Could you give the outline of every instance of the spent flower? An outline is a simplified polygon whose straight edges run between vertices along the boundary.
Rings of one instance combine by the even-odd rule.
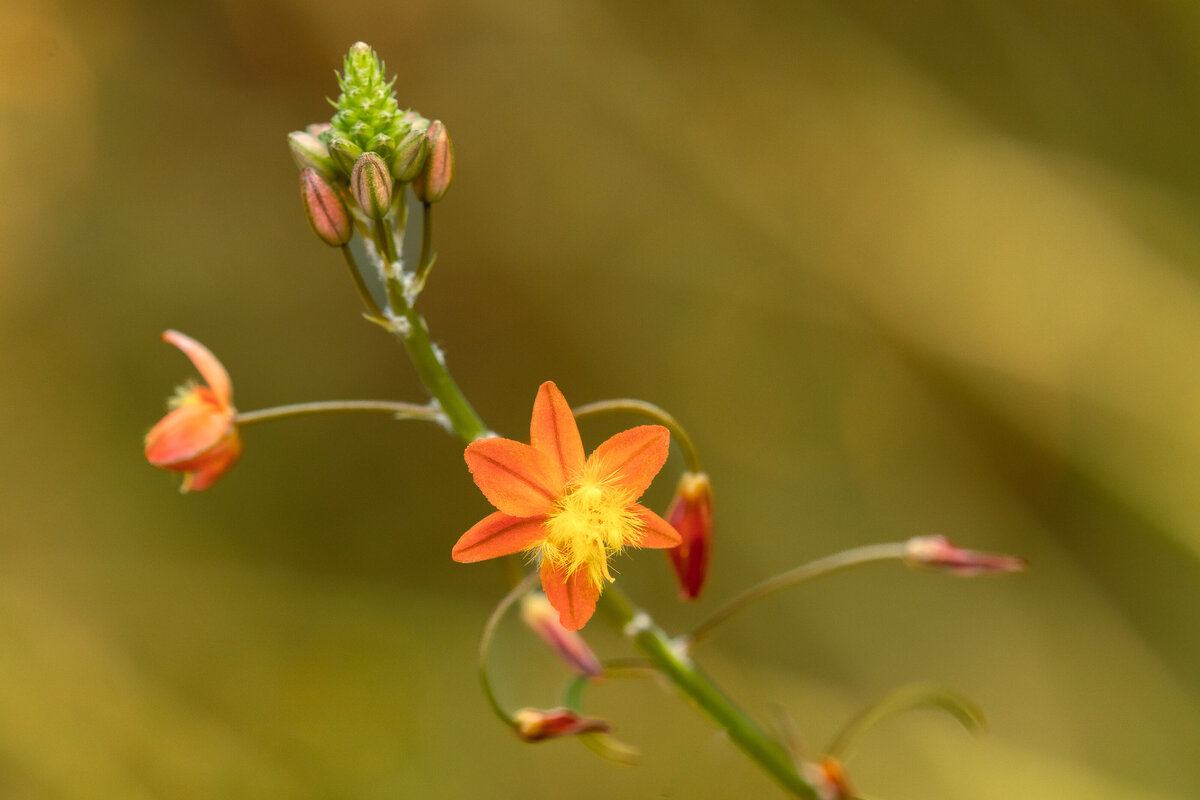
[[[545,710],[530,708],[523,708],[514,713],[512,719],[514,730],[521,739],[527,742],[536,742],[566,736],[594,733],[607,733],[611,727],[604,720],[582,717],[570,709],[560,708]]]
[[[208,488],[237,462],[242,452],[242,445],[236,423],[236,410],[232,404],[232,385],[227,371],[211,352],[196,340],[176,331],[168,330],[162,334],[162,339],[182,350],[192,362],[208,385],[182,385],[171,400],[169,413],[155,425],[145,437],[145,456],[152,465],[165,470],[184,473],[182,492],[200,491]]]
[[[670,548],[680,544],[680,534],[658,515],[637,502],[667,459],[669,440],[667,429],[657,425],[638,426],[612,436],[585,458],[578,427],[565,398],[552,381],[539,387],[531,420],[531,444],[500,438],[479,439],[468,445],[464,456],[474,479],[486,498],[498,509],[466,532],[453,548],[453,559],[462,562],[474,562],[522,552],[540,561],[541,585],[566,630],[579,630],[591,617],[605,581],[613,580],[608,560],[628,547]]]

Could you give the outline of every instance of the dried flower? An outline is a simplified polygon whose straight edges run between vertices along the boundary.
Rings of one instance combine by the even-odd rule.
[[[590,733],[607,733],[611,728],[604,720],[582,717],[567,708],[559,708],[547,710],[525,708],[514,712],[512,720],[515,732],[525,742],[536,742],[558,737]]]
[[[667,548],[680,544],[680,535],[664,519],[636,502],[667,459],[669,431],[658,425],[639,426],[612,436],[585,459],[580,435],[568,403],[553,382],[545,382],[537,392],[531,422],[531,445],[503,438],[478,439],[466,448],[465,459],[477,485],[497,510],[462,535],[451,554],[457,562],[474,562],[522,552],[541,559],[540,573],[543,589],[565,628],[578,631],[593,614],[604,580],[613,580],[607,560],[628,546]]]
[[[145,436],[145,454],[148,461],[157,468],[184,473],[181,491],[186,492],[206,490],[236,463],[243,450],[236,423],[236,411],[232,404],[232,387],[228,373],[211,352],[200,343],[176,331],[168,330],[162,334],[162,339],[184,351],[208,385],[181,386],[170,403],[171,411]]]
[[[1018,557],[963,549],[940,535],[934,535],[909,539],[905,545],[905,561],[911,566],[925,567],[944,571],[958,576],[967,577],[983,574],[1023,571],[1027,561]]]
[[[679,482],[676,493],[665,515],[666,520],[681,535],[681,545],[666,552],[679,582],[681,599],[695,600],[702,592],[708,573],[711,556],[713,529],[712,493],[710,481],[706,473],[685,472]]]

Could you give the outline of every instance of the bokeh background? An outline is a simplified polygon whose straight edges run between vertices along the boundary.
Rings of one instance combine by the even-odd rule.
[[[573,402],[636,395],[671,408],[696,438],[717,490],[718,542],[709,590],[697,607],[679,605],[665,560],[651,552],[618,564],[626,588],[678,632],[751,581],[840,548],[933,533],[1030,558],[1027,576],[967,581],[880,565],[776,596],[735,620],[699,655],[706,668],[763,721],[788,714],[816,753],[851,714],[896,686],[924,678],[963,690],[990,711],[991,731],[977,740],[930,711],[890,721],[863,740],[849,767],[859,790],[881,798],[1195,798],[1200,790],[1200,204],[1200,13],[1191,2],[972,0],[968,2],[579,2],[214,0],[6,3],[0,10],[0,790],[3,798],[723,798],[780,794],[692,709],[652,681],[597,686],[588,705],[644,752],[641,767],[612,767],[570,740],[523,746],[491,718],[476,685],[473,647],[502,586],[491,566],[452,564],[450,544],[488,509],[445,433],[377,418],[298,419],[248,430],[244,462],[212,491],[188,497],[141,459],[140,440],[191,366],[156,337],[171,326],[205,341],[233,372],[239,408],[331,398],[423,399],[398,345],[363,320],[341,261],[307,231],[284,134],[327,116],[342,53],[363,38],[385,58],[403,104],[445,120],[456,144],[457,178],[437,220],[438,265],[421,305],[461,385],[495,429],[521,436],[537,383],[554,378]],[[512,619],[501,629],[494,663],[509,705],[555,705],[565,678],[555,661]],[[676,455],[648,501],[662,509],[681,461]],[[625,652],[602,626],[588,628],[604,655]],[[592,446],[623,422],[587,424]]]

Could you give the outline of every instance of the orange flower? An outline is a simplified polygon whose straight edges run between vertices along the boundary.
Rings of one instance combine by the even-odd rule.
[[[612,436],[585,459],[580,435],[568,403],[553,382],[541,385],[533,407],[530,445],[503,438],[478,439],[466,448],[465,459],[477,485],[498,511],[480,521],[461,537],[451,553],[457,562],[474,562],[522,552],[539,559],[542,587],[567,630],[579,630],[593,614],[604,580],[613,581],[607,560],[628,546],[667,548],[679,545],[680,536],[664,519],[636,502],[668,458],[669,432],[660,425],[639,426]]]
[[[243,450],[236,424],[236,411],[232,404],[232,387],[228,373],[211,352],[200,343],[176,331],[168,330],[161,335],[163,340],[178,347],[188,356],[208,385],[188,385],[180,387],[169,403],[170,411],[145,437],[145,456],[152,465],[162,469],[185,473],[181,489],[185,492],[205,490],[237,462]]]

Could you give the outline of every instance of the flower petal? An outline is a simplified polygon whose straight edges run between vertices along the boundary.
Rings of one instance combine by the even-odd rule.
[[[563,477],[564,482],[581,471],[585,462],[585,456],[581,439],[575,419],[565,398],[554,383],[547,381],[540,386],[534,405],[531,422],[531,443],[533,447],[552,457]]]
[[[200,387],[193,390],[180,405],[171,411],[152,428],[145,438],[145,456],[152,465],[162,468],[177,468],[196,458],[215,446],[228,436],[233,428],[233,419],[218,407],[215,400],[206,389]]]
[[[563,484],[556,466],[548,455],[526,444],[503,438],[474,440],[465,450],[465,459],[476,483],[487,499],[499,510],[515,517],[533,517],[548,513],[563,492]]]
[[[484,518],[465,533],[453,547],[452,556],[454,560],[463,563],[471,563],[520,552],[546,536],[542,517],[526,518],[517,518],[501,512],[495,512]]]
[[[655,512],[639,504],[635,504],[629,510],[637,515],[644,526],[639,539],[628,543],[634,546],[644,548],[673,548],[679,546],[682,540],[679,532]]]
[[[638,497],[646,490],[667,459],[669,447],[669,432],[664,426],[646,425],[632,428],[614,435],[596,448],[589,459],[596,459],[602,475],[613,475],[618,483]]]
[[[223,408],[232,408],[232,387],[229,375],[219,360],[203,345],[190,337],[173,330],[167,330],[162,335],[163,341],[172,344],[184,352],[212,390]]]
[[[185,493],[204,490],[210,487],[222,476],[235,465],[241,456],[243,448],[240,437],[235,429],[233,435],[205,454],[204,460],[196,469],[185,474],[180,490]]]
[[[590,578],[586,570],[578,570],[568,577],[561,569],[554,567],[549,559],[544,559],[541,566],[540,573],[543,590],[551,604],[559,612],[560,622],[569,631],[579,630],[592,617],[601,589]]]

